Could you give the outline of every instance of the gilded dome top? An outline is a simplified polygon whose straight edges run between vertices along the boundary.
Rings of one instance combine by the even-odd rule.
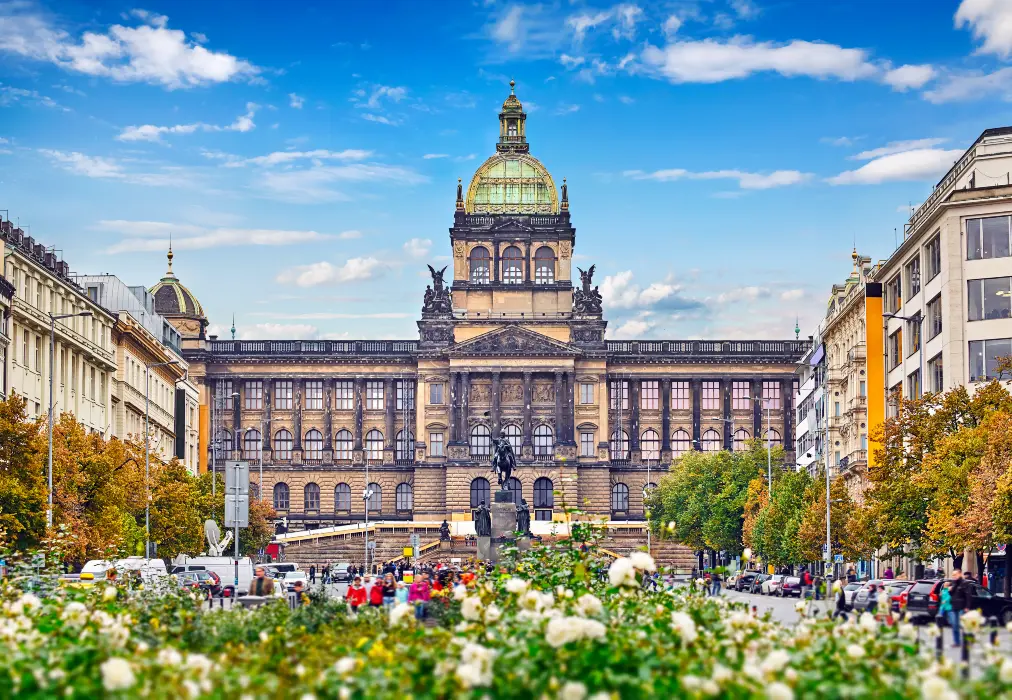
[[[527,153],[496,153],[479,167],[469,185],[465,205],[466,213],[511,214],[557,214],[559,210],[558,195],[551,175],[542,163]]]
[[[172,270],[173,253],[170,246],[168,254],[168,269],[165,276],[149,290],[154,297],[156,313],[167,317],[176,316],[185,316],[197,319],[206,319],[205,315],[201,305],[191,291],[179,282]]]

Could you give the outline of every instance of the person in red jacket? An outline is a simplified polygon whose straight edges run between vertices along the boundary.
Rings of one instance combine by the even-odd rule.
[[[382,607],[383,603],[383,590],[382,581],[377,577],[372,577],[370,580],[371,584],[369,591],[369,603],[370,607]]]
[[[367,601],[367,592],[360,577],[356,576],[353,581],[352,585],[348,589],[346,595],[346,599],[353,612],[356,612],[360,606],[365,605]]]

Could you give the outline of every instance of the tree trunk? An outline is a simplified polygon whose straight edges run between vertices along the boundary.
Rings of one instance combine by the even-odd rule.
[[[975,550],[976,568],[976,578],[978,583],[983,584],[984,569],[985,565],[984,553],[979,550]]]
[[[950,549],[950,552],[953,563],[953,569],[962,569],[964,554],[963,556],[963,552],[959,552],[958,554],[954,551]]]

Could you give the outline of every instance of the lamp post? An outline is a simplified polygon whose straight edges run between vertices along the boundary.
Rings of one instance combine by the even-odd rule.
[[[47,527],[52,527],[53,523],[53,423],[54,399],[53,401],[54,382],[55,324],[57,320],[75,317],[89,317],[94,314],[90,311],[80,312],[81,313],[54,315],[49,312],[50,324],[49,349],[49,396],[48,419],[48,492],[47,519]]]
[[[149,465],[150,438],[149,429],[149,408],[150,404],[149,387],[150,369],[163,366],[179,365],[178,359],[165,362],[145,364],[145,441],[144,445],[145,451],[145,486],[146,494],[145,517],[145,558],[151,558],[150,541],[150,498]]]

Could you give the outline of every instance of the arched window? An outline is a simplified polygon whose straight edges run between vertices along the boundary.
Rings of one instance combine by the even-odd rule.
[[[515,246],[510,246],[503,251],[502,258],[502,281],[507,284],[521,284],[523,281],[523,255],[520,249]]]
[[[471,481],[470,488],[470,506],[472,510],[476,508],[483,503],[488,506],[490,503],[490,483],[485,477],[476,477]]]
[[[534,449],[535,455],[552,455],[554,446],[553,432],[550,426],[543,424],[535,428],[533,437],[534,443]]]
[[[507,488],[511,495],[512,501],[515,505],[519,505],[522,498],[522,483],[515,477],[511,477],[506,484]]]
[[[351,509],[351,487],[346,483],[338,483],[335,488],[335,512],[342,513],[350,513]]]
[[[366,434],[365,445],[366,458],[370,460],[382,460],[383,456],[383,435],[380,431],[373,429]]]
[[[485,248],[481,246],[477,246],[471,250],[470,257],[470,279],[472,283],[479,284],[487,284],[490,280],[490,260],[489,251]]]
[[[402,430],[396,434],[395,441],[395,459],[405,461],[413,459],[414,450],[414,441],[413,434],[409,431]]]
[[[341,460],[352,460],[353,436],[351,432],[345,429],[341,429],[335,434],[334,451],[334,458]]]
[[[378,483],[372,482],[374,483],[369,483],[367,489],[369,493],[368,504],[368,508],[370,512],[382,512],[382,488]]]
[[[262,435],[257,429],[250,429],[245,432],[243,438],[243,455],[245,459],[259,461],[261,457],[262,443]]]
[[[614,513],[620,514],[624,514],[628,513],[629,507],[629,490],[627,485],[623,483],[617,483],[613,485],[611,495],[611,508]]]
[[[320,487],[315,483],[308,483],[304,489],[304,509],[307,513],[313,511],[318,512],[320,509]]]
[[[707,452],[718,452],[721,448],[721,436],[715,429],[708,429],[703,433],[701,437],[702,451]]]
[[[490,457],[491,436],[489,428],[482,424],[478,424],[471,429],[470,436],[470,451],[471,457]]]
[[[273,505],[275,510],[288,510],[289,506],[289,488],[287,484],[282,482],[275,484],[273,491]]]
[[[648,482],[644,484],[643,490],[643,494],[644,498],[649,497],[650,493],[658,486],[652,482]]]
[[[671,443],[673,457],[678,457],[691,450],[691,440],[690,435],[685,429],[678,429],[672,434]]]
[[[733,451],[738,452],[745,451],[747,448],[747,444],[750,437],[749,433],[745,428],[740,428],[735,431],[733,438]]]
[[[407,483],[401,483],[396,488],[395,494],[396,508],[397,512],[411,511],[413,507],[413,495],[412,486]]]
[[[503,427],[502,433],[512,447],[513,451],[518,457],[521,455],[522,437],[522,433],[520,427],[514,424],[510,424]]]
[[[231,459],[231,454],[233,450],[233,437],[231,432],[227,430],[222,430],[220,434],[220,447],[224,458]]]
[[[304,440],[304,458],[311,460],[321,460],[323,456],[323,437],[321,432],[315,429],[312,429],[306,432]]]
[[[624,430],[616,430],[611,437],[611,460],[629,460],[629,436]]]
[[[552,510],[554,506],[554,486],[552,480],[543,476],[534,481],[534,494],[533,503],[535,511],[535,520],[552,521]]]
[[[642,433],[640,445],[643,459],[656,460],[660,460],[660,438],[658,433],[652,429],[648,429]]]
[[[782,438],[780,433],[774,428],[771,428],[766,431],[766,438],[771,446],[778,446],[782,444]]]
[[[535,254],[535,282],[541,284],[549,284],[555,282],[555,257],[554,252],[549,246],[543,246],[538,248]]]
[[[275,433],[273,449],[274,449],[274,458],[277,460],[287,460],[291,459],[291,453],[293,445],[293,436],[291,432],[286,429],[282,428]]]

